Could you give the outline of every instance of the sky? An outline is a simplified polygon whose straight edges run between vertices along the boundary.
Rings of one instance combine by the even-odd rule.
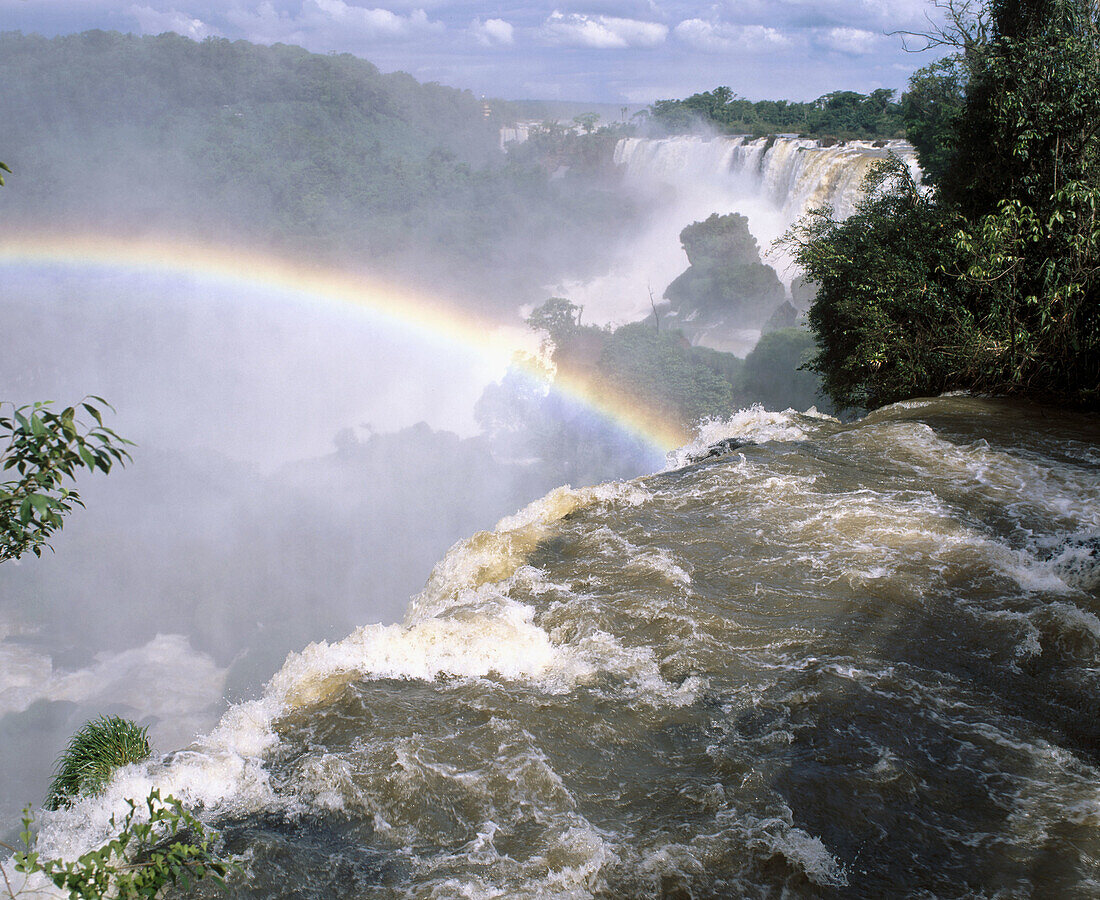
[[[348,52],[371,61],[385,71],[405,70],[421,81],[433,81],[503,99],[552,99],[645,104],[657,99],[682,97],[723,84],[747,99],[809,100],[835,90],[903,89],[911,72],[933,60],[928,54],[907,52],[895,32],[927,30],[930,0],[730,0],[708,3],[679,0],[583,0],[579,2],[447,2],[440,0],[142,0],[0,0],[0,29],[53,36],[96,28],[143,34],[171,31],[197,39],[220,37],[264,44],[295,43],[315,52]]]

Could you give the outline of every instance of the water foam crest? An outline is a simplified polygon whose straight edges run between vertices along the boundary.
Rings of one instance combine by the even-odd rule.
[[[668,454],[666,471],[683,467],[707,455],[709,449],[725,442],[736,442],[750,444],[803,441],[820,432],[822,425],[840,425],[835,418],[819,413],[814,407],[802,413],[792,409],[781,412],[767,411],[759,403],[739,411],[728,418],[708,418],[697,424],[695,435],[691,442]]]
[[[434,570],[424,591],[412,601],[404,624],[363,626],[338,643],[316,642],[289,656],[257,700],[238,704],[227,710],[214,730],[187,749],[158,760],[120,770],[104,795],[79,800],[71,809],[45,814],[41,842],[42,851],[74,858],[107,838],[109,817],[126,811],[126,798],[143,798],[154,787],[215,814],[295,809],[299,800],[276,793],[264,765],[264,755],[278,743],[276,722],[294,710],[326,701],[353,680],[381,678],[431,680],[440,675],[468,678],[496,677],[527,681],[544,691],[561,693],[593,678],[598,668],[617,670],[636,683],[640,692],[690,700],[693,686],[680,689],[663,683],[651,654],[623,651],[610,635],[594,634],[572,646],[555,644],[548,633],[534,623],[534,609],[508,596],[519,585],[534,595],[555,586],[542,582],[540,572],[522,563],[554,523],[586,504],[603,502],[638,506],[650,496],[638,483],[623,482],[582,489],[559,488],[499,523],[492,532],[483,532],[455,545]]]
[[[581,507],[596,502],[616,503],[637,506],[649,499],[649,492],[637,482],[613,482],[593,487],[574,490],[568,486],[559,487],[512,516],[502,519],[492,531],[478,533],[454,545],[434,568],[424,589],[410,602],[405,620],[406,624],[440,614],[467,592],[484,584],[502,581],[514,574],[529,554],[554,524]]]

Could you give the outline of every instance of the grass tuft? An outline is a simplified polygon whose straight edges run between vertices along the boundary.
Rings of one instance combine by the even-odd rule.
[[[102,716],[98,719],[87,722],[73,737],[55,764],[55,776],[50,786],[45,803],[46,808],[52,810],[71,805],[73,799],[82,794],[94,794],[103,790],[118,767],[147,759],[151,751],[147,735],[148,728],[117,716]]]

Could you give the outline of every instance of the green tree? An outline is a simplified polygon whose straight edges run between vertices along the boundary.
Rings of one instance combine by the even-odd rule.
[[[778,410],[789,408],[804,411],[819,403],[818,396],[820,381],[816,374],[805,370],[805,364],[812,358],[814,347],[812,335],[803,327],[781,328],[764,335],[745,359],[738,385],[741,393],[752,402],[759,402],[769,409]]]
[[[943,199],[956,205],[971,218],[995,212],[1004,200],[1019,200],[1041,215],[1059,187],[1075,181],[1096,185],[1100,169],[1100,17],[1097,0],[989,0],[993,36],[984,52],[974,55],[963,113],[958,127],[957,156],[942,183]]]
[[[127,801],[130,809],[121,820],[111,817],[110,827],[116,830],[115,836],[103,846],[83,854],[75,861],[44,857],[35,849],[37,838],[32,831],[33,820],[28,811],[23,814],[22,849],[0,844],[13,852],[15,872],[24,876],[42,875],[74,900],[87,900],[155,898],[165,886],[178,884],[187,890],[193,881],[209,878],[222,885],[227,874],[236,867],[219,856],[214,847],[217,836],[171,795],[161,798],[159,790],[154,789],[145,800],[143,809],[132,800]],[[3,873],[4,886],[10,900],[26,895],[37,896],[42,892],[23,883],[19,888]]]
[[[959,234],[958,273],[977,294],[985,328],[998,351],[984,388],[1095,405],[1100,401],[1100,132],[1100,4],[1093,0],[991,0],[992,40],[974,67],[960,124],[957,158],[940,183],[943,202],[960,208],[969,223]]]
[[[965,102],[966,70],[961,55],[952,55],[923,68],[914,73],[909,82],[909,88],[902,101],[902,112],[907,138],[917,151],[925,181],[933,185],[939,183],[955,158],[956,132]]]
[[[57,413],[48,402],[13,408],[9,415],[2,415],[7,404],[0,404],[0,472],[13,473],[18,477],[0,482],[0,562],[17,558],[29,551],[39,556],[53,533],[61,528],[65,516],[76,506],[84,506],[79,494],[66,485],[80,468],[109,472],[113,466],[131,460],[125,447],[132,444],[104,425],[100,407],[110,405],[98,397],[88,397],[78,407],[96,422],[90,426],[77,418],[77,407],[70,406]]]
[[[725,132],[760,136],[795,131],[815,136],[845,139],[876,139],[897,137],[901,134],[900,106],[894,99],[892,90],[880,88],[867,95],[846,91],[829,94],[809,103],[794,103],[770,100],[754,102],[737,96],[727,87],[719,87],[711,91],[694,94],[682,100],[659,100],[649,108],[651,122],[673,133],[692,130],[701,122]]]
[[[588,112],[575,116],[573,119],[574,123],[581,127],[586,135],[594,131],[598,122],[601,117],[598,113]]]
[[[678,333],[658,331],[645,322],[634,322],[616,329],[607,341],[599,361],[599,369],[610,383],[668,419],[689,426],[704,418],[729,415],[732,410],[732,391],[730,383],[711,366],[699,360],[686,340]]]
[[[579,315],[582,308],[565,298],[553,297],[531,312],[525,321],[533,330],[544,332],[556,346],[562,346],[579,327]]]
[[[774,270],[761,262],[758,245],[748,228],[748,219],[737,213],[725,215],[713,214],[705,220],[685,227],[679,236],[691,266],[667,286],[665,295],[681,323],[692,322],[692,327],[701,329],[725,325],[747,327],[762,323],[784,298],[783,288]]]
[[[916,73],[917,93],[940,98],[941,107],[911,105],[918,150],[937,187],[933,194],[912,184],[897,165],[879,177],[872,194],[849,221],[839,224],[818,211],[789,235],[794,254],[821,290],[809,316],[820,349],[812,365],[822,374],[826,391],[842,406],[868,406],[951,388],[964,388],[1096,407],[1100,399],[1100,0],[990,0],[982,5],[959,3],[958,57],[935,70]]]
[[[872,408],[909,396],[938,393],[962,385],[961,374],[971,362],[968,343],[973,339],[975,323],[958,297],[958,281],[945,273],[955,254],[953,231],[936,201],[916,184],[905,163],[895,157],[873,171],[854,215],[839,223],[827,208],[814,210],[783,239],[807,277],[818,289],[808,317],[819,349],[809,367],[821,375],[823,389],[839,408]]]

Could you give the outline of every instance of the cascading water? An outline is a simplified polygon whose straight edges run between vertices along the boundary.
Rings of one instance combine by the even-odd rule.
[[[215,731],[183,751],[121,772],[107,793],[46,817],[42,849],[72,855],[101,839],[110,813],[156,784],[184,799],[220,828],[246,874],[231,880],[229,896],[319,898],[958,897],[1094,897],[1100,888],[1100,732],[1094,712],[1100,693],[1100,424],[1094,419],[964,396],[887,407],[849,426],[827,417],[749,410],[707,427],[661,474],[585,490],[559,489],[449,551],[397,626],[364,626],[340,642],[315,644],[289,657],[260,699],[230,708]]]
[[[829,205],[839,218],[850,216],[860,196],[861,183],[872,165],[892,153],[915,165],[912,147],[903,141],[879,142],[852,141],[822,147],[816,140],[779,137],[762,139],[683,136],[657,140],[630,138],[621,140],[615,150],[615,162],[624,167],[628,182],[642,184],[657,180],[680,187],[683,194],[707,189],[715,201],[726,203],[767,201],[787,224],[815,206]],[[757,239],[765,240],[773,236],[761,233]]]
[[[555,291],[585,306],[593,319],[628,321],[644,317],[650,312],[651,294],[658,299],[668,284],[688,266],[679,243],[680,230],[715,213],[724,214],[736,212],[746,216],[767,262],[775,267],[782,281],[789,283],[797,273],[783,254],[770,249],[773,242],[810,209],[828,205],[839,218],[851,215],[860,197],[862,183],[872,165],[891,152],[903,158],[919,178],[913,147],[899,140],[883,144],[855,141],[823,147],[815,140],[779,137],[770,138],[680,136],[662,139],[629,138],[619,141],[613,157],[622,170],[625,188],[655,211],[646,230],[628,242],[608,274],[586,282],[570,282],[554,286]],[[747,350],[756,337],[746,335]]]

